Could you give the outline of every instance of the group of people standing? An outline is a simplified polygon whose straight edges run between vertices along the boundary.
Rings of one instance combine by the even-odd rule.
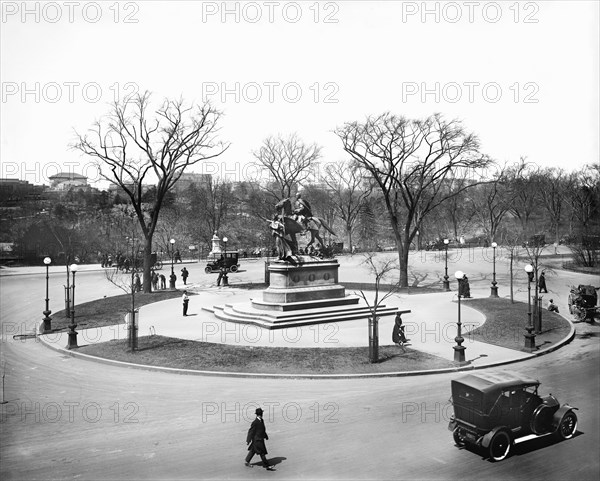
[[[152,290],[154,291],[167,289],[166,281],[166,277],[163,273],[159,274],[152,268],[150,275]],[[142,278],[139,273],[135,273],[133,284],[135,292],[140,292],[142,289]],[[172,271],[169,277],[169,289],[175,289],[176,282],[177,278],[176,274]],[[189,276],[189,272],[185,266],[181,270],[181,275],[184,285],[187,285],[187,280]]]

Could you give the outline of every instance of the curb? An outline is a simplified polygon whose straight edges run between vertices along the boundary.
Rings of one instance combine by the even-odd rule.
[[[88,355],[56,346],[46,341],[43,334],[37,336],[45,346],[69,356],[85,360],[119,367],[123,367],[175,374],[235,378],[272,379],[319,379],[323,380],[340,379],[360,379],[413,376],[450,373],[485,369],[530,360],[555,351],[569,343],[574,339],[576,332],[574,324],[567,319],[571,327],[569,334],[556,344],[540,351],[533,353],[526,357],[475,366],[465,366],[450,368],[415,371],[353,374],[278,374],[210,371],[183,369],[130,363]]]

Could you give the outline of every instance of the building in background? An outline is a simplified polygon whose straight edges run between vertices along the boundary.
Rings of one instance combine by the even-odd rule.
[[[62,172],[49,177],[50,183],[51,181],[50,188],[53,190],[68,190],[71,188],[82,188],[86,189],[89,187],[87,177],[73,172]]]

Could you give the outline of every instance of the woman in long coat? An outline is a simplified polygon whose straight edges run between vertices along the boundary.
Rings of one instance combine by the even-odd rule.
[[[395,321],[392,333],[392,341],[396,344],[401,347],[403,343],[407,342],[404,332],[404,327],[402,326],[402,322],[401,315],[397,312],[395,319]]]

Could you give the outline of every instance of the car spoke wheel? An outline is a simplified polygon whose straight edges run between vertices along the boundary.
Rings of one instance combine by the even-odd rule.
[[[466,444],[466,442],[463,429],[456,427],[453,431],[453,436],[455,443],[458,447],[464,447]]]
[[[558,434],[561,439],[570,439],[575,434],[577,427],[577,417],[575,413],[570,411],[565,414],[561,420],[558,430]]]
[[[506,431],[498,431],[493,437],[491,441],[489,446],[490,458],[494,461],[500,461],[504,459],[508,456],[512,444],[511,439],[509,435]]]
[[[206,267],[205,269],[205,273],[209,274],[212,273],[212,269],[210,267]]]
[[[238,269],[236,265],[232,265],[230,268],[231,272],[236,272]]]

